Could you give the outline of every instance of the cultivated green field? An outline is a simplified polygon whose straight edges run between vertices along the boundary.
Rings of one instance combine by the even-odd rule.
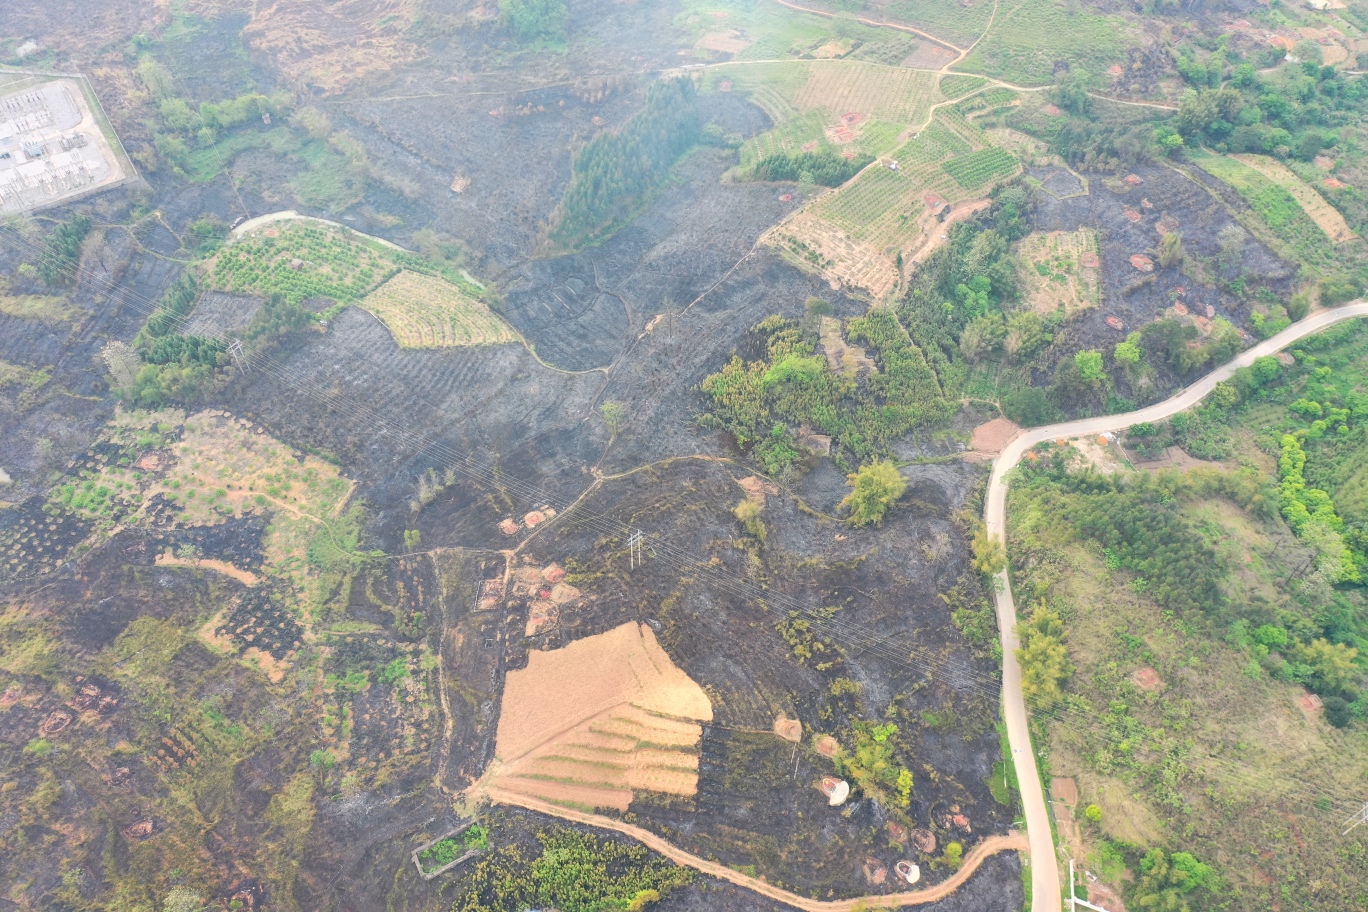
[[[1018,7],[1000,13],[988,34],[958,68],[966,71],[982,73],[1017,85],[1041,85],[1051,82],[1056,61],[1066,61],[1075,69],[1098,75],[1123,58],[1130,30],[1122,18],[1091,13],[1078,6],[1071,10],[1060,0],[1025,0]]]
[[[1216,155],[1193,149],[1188,155],[1198,166],[1234,188],[1252,209],[1282,254],[1318,273],[1334,272],[1339,266],[1334,245],[1326,234],[1315,223],[1291,194],[1268,177],[1246,164],[1228,156]]]

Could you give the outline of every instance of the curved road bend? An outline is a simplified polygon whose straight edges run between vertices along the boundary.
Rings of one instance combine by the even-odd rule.
[[[1249,365],[1257,358],[1277,352],[1296,341],[1346,319],[1368,316],[1368,302],[1360,301],[1315,312],[1281,332],[1256,345],[1167,400],[1130,413],[1077,420],[1023,431],[1011,440],[994,462],[985,503],[985,521],[989,535],[1005,542],[1007,474],[1034,445],[1050,439],[1078,437],[1123,429],[1138,423],[1158,421],[1198,404],[1218,383],[1230,378],[1237,369]],[[1044,792],[1030,741],[1026,709],[1021,689],[1021,670],[1015,654],[1019,644],[1016,633],[1017,613],[1006,570],[999,575],[995,600],[1003,658],[1003,704],[1011,752],[1021,791],[1032,861],[1032,912],[1060,912],[1062,905],[1060,877]]]

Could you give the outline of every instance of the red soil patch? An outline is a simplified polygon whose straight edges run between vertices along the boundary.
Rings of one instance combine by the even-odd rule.
[[[841,123],[847,126],[855,126],[861,123],[866,119],[866,115],[858,112],[849,112],[841,116]]]
[[[1050,792],[1054,799],[1071,808],[1077,805],[1079,800],[1079,795],[1076,781],[1069,777],[1059,777],[1051,779]]]
[[[818,754],[824,757],[830,758],[835,756],[839,749],[839,745],[835,738],[828,735],[824,735],[817,739],[814,747]]]
[[[1123,180],[1128,184],[1132,186],[1138,186],[1144,183],[1144,180],[1137,175],[1133,174],[1128,174]]]
[[[856,157],[856,153],[848,150],[841,153],[841,157],[848,160],[852,160]]]
[[[828,134],[832,141],[837,144],[847,144],[854,140],[854,133],[847,127],[842,126],[829,129]]]
[[[1148,692],[1156,691],[1164,685],[1154,668],[1146,666],[1135,671],[1131,676],[1132,682],[1141,689]]]
[[[1180,225],[1177,219],[1170,215],[1165,215],[1156,222],[1155,228],[1161,236],[1176,232],[1179,229]]]
[[[1322,185],[1330,189],[1341,189],[1347,186],[1345,183],[1335,178],[1327,178],[1322,181]]]
[[[997,418],[976,427],[973,431],[971,446],[973,452],[988,455],[997,455],[1021,430],[1020,426],[1005,418]]]
[[[1313,721],[1318,718],[1323,706],[1321,698],[1313,693],[1305,692],[1298,697],[1297,703],[1299,708],[1308,719]]]
[[[1143,217],[1138,210],[1128,207],[1122,211],[1126,219],[1133,223],[1140,223]]]
[[[719,84],[719,90],[723,92],[730,92],[732,88],[732,81],[729,79],[723,79]]]
[[[1118,317],[1114,315],[1110,315],[1105,318],[1106,325],[1116,330],[1121,331],[1125,331],[1125,323]]]
[[[1154,263],[1149,257],[1138,254],[1130,257],[1129,261],[1134,268],[1142,272],[1149,273],[1154,271]]]
[[[1091,251],[1085,251],[1080,256],[1080,262],[1083,267],[1088,268],[1100,268],[1100,259],[1098,255]]]
[[[1108,72],[1111,76],[1116,77],[1123,75],[1124,71],[1122,67],[1118,64],[1116,64],[1109,68]]]
[[[802,726],[800,720],[790,719],[780,716],[775,721],[773,728],[774,733],[779,737],[792,743],[800,743],[802,738]]]
[[[511,518],[506,518],[500,522],[498,527],[504,535],[512,535],[517,533],[521,528],[517,521]]]
[[[1172,309],[1179,315],[1187,315],[1190,311],[1183,302],[1175,302]]]
[[[1058,107],[1053,104],[1047,104],[1043,107],[1043,111],[1050,117],[1058,117],[1062,115],[1062,111]]]
[[[914,847],[920,852],[927,854],[935,853],[937,846],[937,839],[935,833],[928,829],[916,829],[911,836],[911,841]]]

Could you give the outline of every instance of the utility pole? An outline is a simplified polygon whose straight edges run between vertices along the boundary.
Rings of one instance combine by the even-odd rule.
[[[1368,802],[1365,802],[1362,808],[1352,817],[1346,823],[1347,828],[1342,835],[1346,835],[1351,831],[1360,825],[1368,821]]]
[[[1070,908],[1070,912],[1076,912],[1077,907],[1080,906],[1095,912],[1109,912],[1104,908],[1093,904],[1086,900],[1077,899],[1075,893],[1075,873],[1074,860],[1070,858],[1069,866],[1070,876],[1070,891],[1069,896]]]

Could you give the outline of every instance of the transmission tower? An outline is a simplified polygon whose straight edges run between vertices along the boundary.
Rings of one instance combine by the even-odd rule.
[[[240,373],[246,373],[247,369],[246,360],[243,355],[243,345],[241,340],[237,338],[233,338],[229,344],[227,350],[234,363],[238,368]]]
[[[1347,828],[1342,835],[1346,835],[1351,831],[1360,825],[1368,821],[1368,802],[1365,802],[1362,808],[1352,817],[1346,823]]]
[[[643,533],[639,530],[633,530],[628,541],[631,565],[632,569],[636,568],[638,564],[644,561],[643,548]]]

